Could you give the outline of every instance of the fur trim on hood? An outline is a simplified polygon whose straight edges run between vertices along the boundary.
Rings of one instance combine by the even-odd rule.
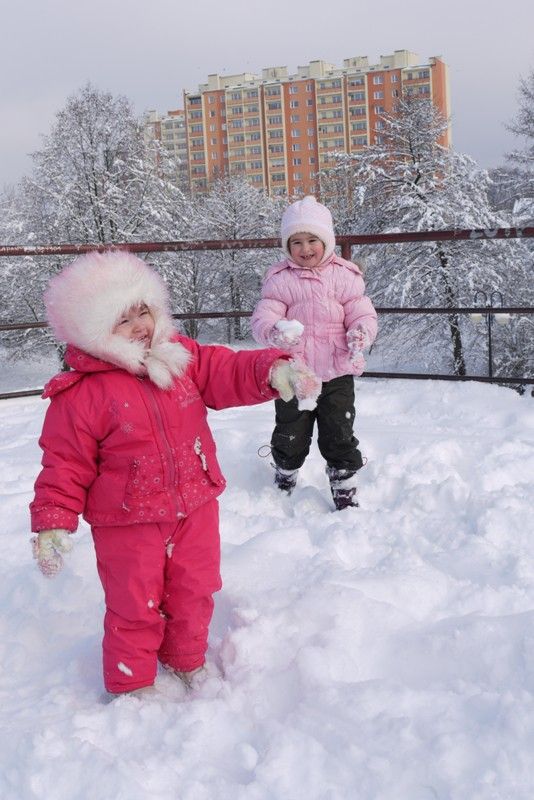
[[[142,260],[127,251],[110,251],[105,253],[92,252],[77,258],[52,279],[44,297],[48,320],[58,340],[74,345],[89,354],[123,368],[134,374],[147,374],[155,384],[164,389],[170,387],[174,377],[183,374],[191,356],[181,344],[170,341],[175,330],[169,310],[167,290],[161,277]],[[154,320],[154,330],[150,350],[146,352],[142,343],[128,340],[111,332],[122,315],[141,303],[147,304]]]

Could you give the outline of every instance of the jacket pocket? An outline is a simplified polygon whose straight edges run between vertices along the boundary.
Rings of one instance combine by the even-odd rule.
[[[124,510],[131,510],[147,503],[161,493],[164,487],[164,478],[160,460],[157,455],[143,455],[132,460],[129,467],[127,483],[125,489],[123,506]]]
[[[196,435],[194,439],[183,442],[178,452],[178,471],[181,491],[192,486],[223,486],[225,482],[216,458],[215,445],[211,437],[207,436]]]
[[[354,371],[354,367],[349,358],[349,354],[348,347],[343,343],[339,341],[334,341],[332,357],[334,368],[338,374],[350,374]]]

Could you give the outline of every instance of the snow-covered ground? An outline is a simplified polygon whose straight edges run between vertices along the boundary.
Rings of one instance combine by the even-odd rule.
[[[189,696],[168,674],[158,676],[159,694],[153,698],[123,697],[107,705],[102,702],[100,647],[103,606],[90,535],[83,524],[64,570],[54,581],[42,578],[30,556],[27,506],[40,459],[37,440],[46,404],[37,397],[0,402],[1,579],[0,584],[0,799],[8,800],[531,800],[534,795],[534,399],[489,385],[371,380],[358,381],[356,430],[369,463],[360,474],[360,509],[333,512],[322,462],[315,444],[293,497],[281,499],[272,485],[270,463],[256,452],[270,438],[273,404],[214,413],[210,416],[229,486],[221,499],[224,589],[217,595],[209,658],[223,673]]]

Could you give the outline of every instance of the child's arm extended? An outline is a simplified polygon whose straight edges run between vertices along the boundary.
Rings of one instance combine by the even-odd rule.
[[[273,366],[289,357],[282,350],[272,349],[234,351],[222,346],[203,346],[191,341],[187,344],[194,357],[190,366],[192,378],[196,384],[206,405],[218,409],[260,403],[278,397],[279,387],[274,388],[272,381]],[[310,375],[309,370],[290,361],[292,371],[290,383],[292,387],[300,386],[303,380]],[[300,388],[294,392],[299,395]]]

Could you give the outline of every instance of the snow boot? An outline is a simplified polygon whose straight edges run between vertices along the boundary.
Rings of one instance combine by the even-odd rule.
[[[177,677],[185,686],[188,691],[190,691],[194,688],[198,687],[208,676],[208,675],[205,665],[202,665],[190,671],[182,671],[171,668],[167,666],[165,668]]]
[[[273,465],[275,469],[274,483],[277,488],[284,492],[289,496],[295,488],[298,474],[298,470],[286,470],[276,465]]]
[[[336,510],[341,510],[352,507],[358,507],[359,505],[356,499],[357,486],[356,485],[356,471],[348,469],[339,469],[332,467],[327,467],[326,471],[329,478],[331,491]]]

